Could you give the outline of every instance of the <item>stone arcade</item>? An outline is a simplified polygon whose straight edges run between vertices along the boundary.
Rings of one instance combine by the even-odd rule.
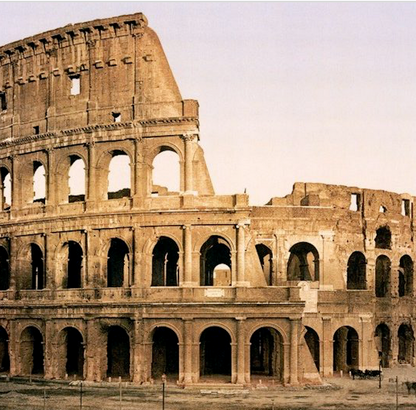
[[[183,100],[156,34],[149,27],[141,13],[68,26],[0,47],[0,209],[0,371],[14,375],[40,375],[47,379],[78,378],[98,381],[113,377],[144,384],[166,373],[169,380],[187,385],[212,381],[248,384],[259,379],[287,384],[310,383],[349,369],[377,369],[380,358],[384,367],[414,363],[414,255],[413,196],[322,184],[296,183],[292,193],[283,198],[272,198],[266,206],[249,206],[247,194],[215,195],[199,141],[198,102]],[[166,150],[177,155],[180,173],[180,191],[175,193],[153,183],[154,159]],[[131,182],[114,191],[108,188],[113,161],[124,159]],[[80,191],[74,192],[70,185],[74,166],[85,174]]]

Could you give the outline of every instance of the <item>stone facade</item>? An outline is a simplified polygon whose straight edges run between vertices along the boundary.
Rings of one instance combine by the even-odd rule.
[[[98,381],[116,377],[144,384],[162,375],[186,385],[216,380],[245,385],[259,378],[289,384],[320,381],[320,377],[352,369],[378,369],[380,356],[383,366],[414,363],[413,337],[414,305],[414,257],[413,196],[322,184],[296,183],[292,193],[284,198],[273,198],[266,206],[250,207],[247,194],[216,196],[199,143],[198,102],[182,99],[158,38],[141,13],[64,27],[0,47],[0,172],[1,178],[0,251],[0,370],[15,375],[40,375],[48,379],[75,377]],[[171,192],[152,183],[153,161],[164,150],[178,154],[181,192]],[[130,186],[109,193],[108,185],[111,161],[122,155],[129,160]],[[85,169],[85,186],[82,194],[72,195],[69,186],[71,167],[78,161]],[[45,194],[34,194],[34,181],[39,175],[45,186]]]

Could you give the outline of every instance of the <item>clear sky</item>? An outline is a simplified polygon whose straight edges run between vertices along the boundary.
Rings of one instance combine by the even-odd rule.
[[[220,194],[242,193],[246,188],[252,205],[266,203],[272,196],[283,196],[290,193],[294,182],[320,182],[385,190],[416,195],[415,168],[416,151],[416,2],[313,3],[221,2],[0,2],[1,45],[6,43],[68,24],[142,11],[147,16],[150,26],[158,33],[183,97],[200,100],[201,142],[216,192]]]

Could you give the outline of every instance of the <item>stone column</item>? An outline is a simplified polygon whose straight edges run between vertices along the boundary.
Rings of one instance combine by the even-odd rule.
[[[402,272],[404,270],[398,265],[392,263],[391,265],[390,274],[390,295],[388,294],[385,296],[399,297],[399,268]]]
[[[140,239],[142,236],[141,228],[135,227],[134,232],[133,238],[134,252],[133,258],[134,262],[133,267],[133,287],[143,287],[143,279],[142,274],[144,270],[141,263],[142,259],[142,254],[140,250]]]
[[[237,277],[236,286],[247,286],[245,279],[245,237],[244,224],[236,224],[237,234]]]
[[[52,251],[53,246],[52,245],[52,234],[42,234],[44,241],[44,256],[43,254],[44,262],[44,289],[53,289],[57,288],[56,279],[54,276],[55,271],[54,266],[55,260],[54,255]],[[62,283],[58,283],[58,287],[62,287]]]
[[[56,187],[55,166],[55,156],[53,147],[46,150],[47,156],[47,186],[46,201],[46,205],[48,205],[49,211],[52,211],[56,205],[56,193],[55,189],[59,189],[59,187]]]
[[[16,170],[15,157],[13,155],[9,157],[11,166],[10,164],[11,171],[10,169],[11,177],[11,210],[12,210],[17,207],[18,207],[18,192],[17,181],[17,177],[15,174]]]
[[[184,378],[183,382],[186,385],[192,384],[193,380],[192,376],[193,372],[193,356],[192,352],[193,340],[193,319],[184,319],[184,350],[183,354],[184,358],[184,372],[183,370]]]
[[[57,370],[55,365],[56,361],[55,355],[58,353],[56,347],[57,347],[54,341],[54,336],[53,321],[47,320],[45,324],[45,333],[43,341],[44,351],[44,379],[52,379],[56,376]]]
[[[145,170],[143,166],[144,161],[143,152],[143,145],[141,136],[136,136],[136,138],[134,141],[135,154],[134,161],[134,184],[132,187],[133,205],[136,207],[141,207],[144,199],[146,195],[146,181]]]
[[[331,318],[329,317],[322,317],[322,344],[323,348],[321,350],[321,372],[323,377],[328,377],[333,375],[333,340]]]
[[[188,287],[193,286],[192,275],[192,233],[190,225],[183,225],[184,237],[183,236],[184,243],[184,280],[182,284],[184,287]]]
[[[321,287],[325,287],[325,285],[331,285],[331,282],[329,278],[327,278],[326,273],[327,266],[325,266],[329,259],[325,254],[331,255],[331,244],[334,233],[331,231],[323,231],[319,232],[321,236],[322,240],[322,255],[320,255],[319,261],[313,261],[315,262],[314,266],[319,263],[319,280]]]
[[[14,376],[19,374],[19,363],[21,355],[20,354],[20,343],[18,331],[19,326],[18,325],[18,320],[9,320],[9,339],[8,343],[10,363],[10,376]]]
[[[85,358],[85,378],[89,381],[93,381],[100,380],[97,370],[101,364],[100,355],[97,351],[99,341],[98,338],[98,325],[97,321],[93,319],[89,319],[87,322],[86,331],[87,335],[86,339]]]
[[[290,366],[289,381],[290,385],[298,385],[298,331],[300,319],[296,318],[297,319],[290,319]]]
[[[185,145],[185,170],[184,187],[185,193],[192,193],[193,189],[193,168],[192,170],[193,155],[192,142],[196,136],[187,134],[182,137],[184,141]]]
[[[133,377],[133,383],[141,383],[144,381],[143,374],[143,365],[142,367],[143,359],[143,348],[142,341],[143,337],[142,330],[142,323],[141,319],[137,318],[134,321],[134,338],[133,343],[134,341],[133,350],[133,369],[132,373]]]
[[[86,197],[87,209],[94,208],[94,204],[97,199],[96,194],[96,183],[97,185],[96,176],[96,162],[95,147],[95,143],[92,141],[86,144],[88,149],[88,164],[87,173],[88,181]]]
[[[237,377],[236,384],[245,384],[245,319],[247,318],[241,317],[236,317],[237,323]]]

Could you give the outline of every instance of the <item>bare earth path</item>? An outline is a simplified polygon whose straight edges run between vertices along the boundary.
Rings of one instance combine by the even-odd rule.
[[[325,385],[320,386],[287,387],[263,385],[259,388],[234,389],[231,385],[227,388],[209,385],[196,389],[180,389],[173,385],[168,385],[165,403],[165,410],[241,410],[266,410],[299,409],[316,410],[363,409],[390,410],[396,408],[396,388],[395,377],[399,376],[399,388],[398,393],[399,409],[416,409],[416,397],[413,391],[410,396],[402,383],[406,380],[416,381],[416,369],[411,368],[385,369],[381,390],[378,386],[378,380],[352,380],[347,376],[325,380]],[[46,383],[35,381],[31,383],[7,382],[3,380],[0,384],[0,410],[16,410],[20,409],[33,410],[71,410],[80,409],[80,386],[69,386],[69,383]],[[162,396],[161,385],[133,388],[123,385],[122,402],[120,406],[119,386],[115,384],[103,383],[101,387],[88,384],[83,387],[82,410],[96,410],[162,410]]]

